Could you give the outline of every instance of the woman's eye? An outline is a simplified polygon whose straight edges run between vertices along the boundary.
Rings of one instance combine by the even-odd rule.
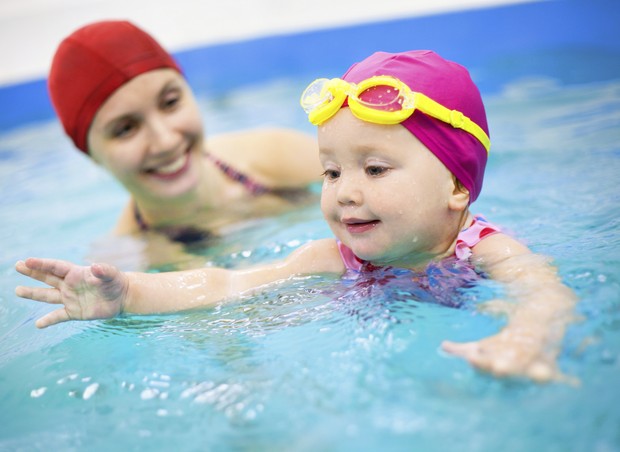
[[[388,168],[383,167],[379,166],[368,166],[366,170],[367,174],[371,176],[379,176],[383,174],[387,171],[388,171]]]
[[[115,138],[122,138],[126,137],[132,133],[137,127],[137,123],[131,120],[128,120],[117,123],[112,130],[112,136]]]
[[[326,170],[323,174],[324,177],[329,180],[333,180],[337,179],[340,175],[340,172],[336,170]]]
[[[172,91],[174,92],[169,92],[164,95],[162,99],[160,104],[162,109],[166,110],[170,110],[175,108],[179,103],[181,99],[180,93],[176,91]]]

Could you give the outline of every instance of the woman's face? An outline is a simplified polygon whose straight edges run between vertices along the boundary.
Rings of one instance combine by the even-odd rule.
[[[204,145],[204,131],[200,113],[194,97],[184,78],[177,71],[170,69],[158,69],[139,75],[120,87],[104,102],[94,118],[88,133],[88,144],[91,157],[113,174],[135,198],[150,201],[178,199],[191,194],[198,186],[200,180]]]

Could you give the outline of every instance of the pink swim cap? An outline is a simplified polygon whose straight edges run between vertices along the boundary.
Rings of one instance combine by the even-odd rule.
[[[143,73],[160,68],[171,68],[181,72],[176,62],[150,35],[127,21],[103,21],[87,25],[75,31],[61,42],[54,56],[48,80],[48,87],[52,103],[65,131],[79,149],[88,154],[87,135],[92,121],[99,108],[112,93],[126,82]]]
[[[342,78],[347,81],[357,83],[376,75],[388,75],[397,78],[406,84],[414,91],[422,93],[444,106],[461,112],[483,129],[488,134],[488,127],[484,106],[478,89],[472,80],[467,69],[460,65],[444,59],[432,51],[420,50],[394,54],[382,52],[375,53],[364,60],[351,66]],[[426,115],[416,110],[413,115],[401,123],[407,129],[431,151],[458,179],[470,192],[470,203],[476,200],[481,191],[487,158],[487,152],[481,142],[469,133]]]

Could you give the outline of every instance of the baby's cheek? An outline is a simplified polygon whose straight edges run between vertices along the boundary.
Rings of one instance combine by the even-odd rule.
[[[335,194],[333,188],[328,186],[324,183],[322,188],[320,204],[323,214],[327,216],[329,211],[333,211],[334,207],[335,199]]]

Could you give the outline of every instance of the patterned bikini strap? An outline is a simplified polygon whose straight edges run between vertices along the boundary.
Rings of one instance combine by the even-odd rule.
[[[139,228],[142,232],[146,231],[150,229],[148,225],[145,221],[135,201],[136,200],[132,200],[133,211],[133,215],[136,222]]]
[[[270,192],[271,189],[259,183],[252,180],[246,175],[240,172],[211,154],[205,153],[206,157],[212,162],[227,176],[231,179],[242,184],[252,195],[257,196]]]
[[[245,175],[208,153],[204,155],[211,161],[228,177],[240,183],[254,196],[258,196],[270,192],[270,189],[263,185],[253,181]],[[135,201],[133,201],[133,216],[138,226],[141,231],[146,231],[150,229],[149,225],[145,221]]]

